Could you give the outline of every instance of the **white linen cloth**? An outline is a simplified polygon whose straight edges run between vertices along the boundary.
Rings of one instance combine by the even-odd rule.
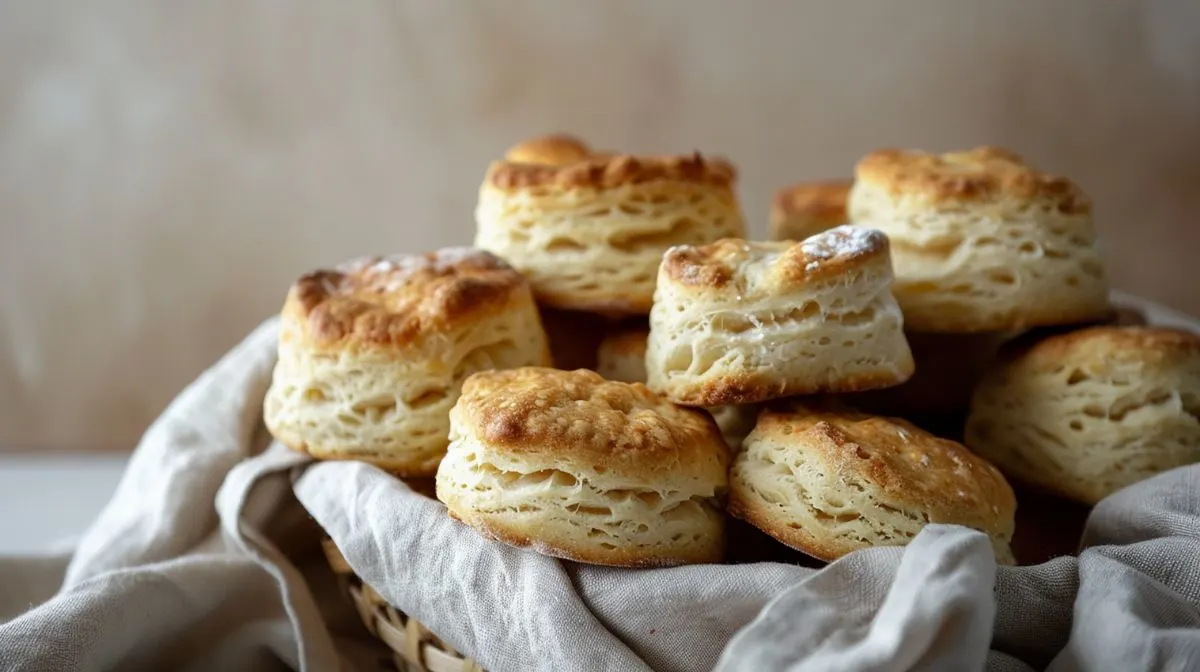
[[[115,494],[70,557],[0,557],[0,670],[375,670],[387,652],[360,627],[317,550],[323,527],[364,582],[490,670],[628,670],[754,672],[761,670],[1200,670],[1200,465],[1178,469],[1119,492],[1096,507],[1088,520],[1079,555],[1028,567],[997,567],[985,536],[961,527],[930,525],[909,547],[873,549],[852,554],[819,570],[776,563],[632,570],[579,565],[500,545],[449,519],[441,505],[373,467],[355,463],[316,463],[269,442],[259,417],[274,358],[276,322],[264,324],[179,396],[143,437]],[[1188,325],[1187,319],[1150,307],[1152,321]]]

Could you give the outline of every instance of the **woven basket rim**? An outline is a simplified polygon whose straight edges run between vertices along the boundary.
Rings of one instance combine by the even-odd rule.
[[[375,590],[357,576],[334,541],[327,537],[322,539],[321,546],[330,567],[343,583],[365,627],[393,651],[395,664],[399,670],[411,672],[485,672],[476,662],[458,652],[418,621],[392,606]]]

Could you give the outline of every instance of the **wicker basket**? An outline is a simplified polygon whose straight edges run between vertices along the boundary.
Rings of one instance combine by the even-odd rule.
[[[331,539],[325,539],[321,545],[331,567],[349,594],[362,621],[368,630],[386,644],[394,653],[393,660],[399,672],[483,672],[482,668],[474,661],[464,657],[418,622],[392,607],[373,589],[358,578]]]

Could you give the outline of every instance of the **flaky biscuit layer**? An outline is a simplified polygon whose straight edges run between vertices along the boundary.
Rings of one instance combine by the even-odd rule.
[[[734,172],[726,163],[697,157],[632,157],[624,156],[553,166],[501,162],[492,167],[481,188],[476,214],[477,229],[475,244],[502,256],[529,277],[539,301],[545,306],[617,315],[646,314],[651,304],[657,269],[665,250],[677,244],[703,244],[723,237],[744,235],[745,225],[733,187]]]
[[[898,385],[912,375],[913,363],[903,332],[903,319],[890,290],[892,276],[886,238],[876,232],[840,227],[798,243],[751,243],[730,239],[699,248],[675,248],[664,257],[650,320],[651,329],[646,358],[648,385],[678,403],[705,406],[754,403],[797,394],[858,391]]]
[[[264,419],[270,432],[284,444],[322,459],[362,459],[405,476],[432,476],[447,445],[448,414],[466,377],[479,370],[549,364],[549,352],[529,285],[518,273],[492,255],[476,251],[445,250],[429,255],[363,259],[344,265],[341,270],[307,274],[292,288],[282,313],[278,359],[264,404]]]
[[[1011,153],[989,147],[966,152],[937,155],[915,152],[882,151],[861,160],[848,204],[850,220],[857,226],[883,231],[890,239],[896,280],[893,289],[911,331],[952,333],[1019,330],[1034,326],[1080,323],[1102,318],[1109,309],[1106,271],[1098,247],[1088,198],[1068,179],[1039,173]]]
[[[989,370],[975,392],[965,432],[967,445],[992,461],[1013,478],[1090,505],[1119,489],[1172,468],[1200,461],[1200,337],[1190,333],[1151,327],[1097,327],[1051,336],[1032,344],[1018,342]]]
[[[595,370],[607,380],[644,383],[646,379],[646,353],[649,330],[645,328],[627,328],[610,333],[601,343],[597,354]],[[744,405],[724,405],[707,407],[728,447],[735,452],[741,449],[742,441],[752,429],[760,408],[758,404]]]
[[[731,470],[730,513],[754,525],[786,544],[820,559],[831,560],[858,549],[873,546],[907,544],[928,523],[954,523],[978,529],[991,537],[999,562],[1014,562],[1009,545],[1013,534],[1016,500],[1011,488],[997,469],[959,444],[933,436],[903,420],[872,416],[845,410],[826,410],[796,405],[789,409],[764,411]]]
[[[599,564],[626,566],[658,566],[719,560],[723,553],[723,500],[727,484],[728,452],[708,415],[674,406],[640,385],[606,381],[593,372],[529,368],[511,371],[478,374],[468,380],[461,398],[451,413],[451,446],[438,471],[437,493],[452,515],[496,539],[558,557]]]

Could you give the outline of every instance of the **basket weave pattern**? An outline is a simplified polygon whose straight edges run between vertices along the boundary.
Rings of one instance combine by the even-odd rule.
[[[399,672],[485,672],[476,662],[463,656],[437,637],[416,619],[409,617],[392,607],[373,589],[358,578],[332,540],[326,538],[321,544],[331,567],[349,594],[363,623],[370,632],[386,644],[393,652],[393,660]]]

